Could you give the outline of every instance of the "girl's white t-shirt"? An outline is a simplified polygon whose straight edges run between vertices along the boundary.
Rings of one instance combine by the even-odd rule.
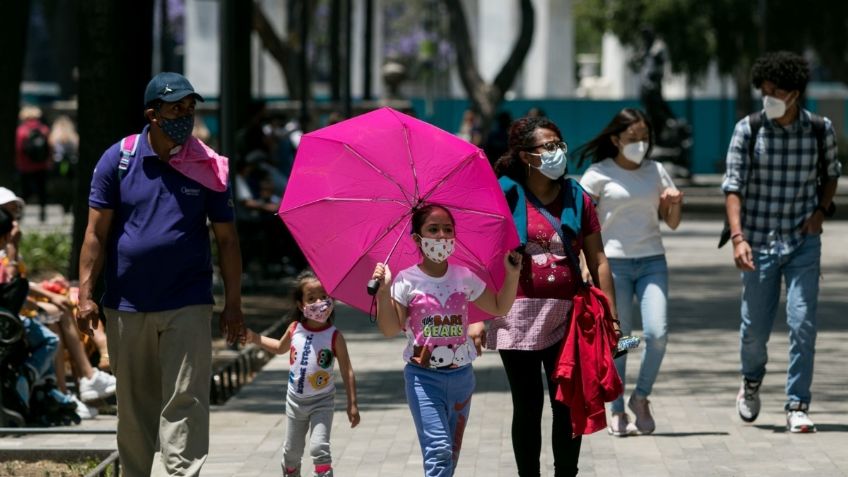
[[[667,188],[676,188],[669,175],[661,164],[653,160],[645,159],[636,170],[627,170],[621,167],[612,159],[605,159],[589,167],[580,181],[581,186],[590,194],[597,199],[597,211],[606,256],[610,258],[637,258],[665,254],[661,238],[658,212],[660,195]]]
[[[446,273],[441,277],[432,277],[426,274],[416,265],[401,271],[394,280],[391,289],[391,297],[400,304],[407,307],[407,319],[405,330],[408,342],[403,354],[403,360],[427,368],[447,369],[461,367],[469,364],[478,356],[473,342],[467,335],[468,317],[468,303],[476,300],[486,290],[486,283],[470,270],[462,265],[450,264]]]

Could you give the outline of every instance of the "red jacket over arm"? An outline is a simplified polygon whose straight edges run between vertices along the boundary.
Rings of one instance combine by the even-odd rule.
[[[582,287],[573,300],[573,311],[568,333],[560,355],[553,379],[557,386],[555,398],[570,407],[573,436],[594,433],[607,427],[604,404],[617,398],[624,390],[614,364],[613,351],[617,343],[617,337],[613,325],[609,304],[603,293],[597,287]]]

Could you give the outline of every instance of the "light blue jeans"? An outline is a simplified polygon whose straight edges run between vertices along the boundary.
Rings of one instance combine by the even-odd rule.
[[[408,404],[414,421],[423,457],[424,473],[425,477],[453,477],[461,448],[463,435],[470,411],[472,394],[475,386],[475,379],[471,365],[449,370],[436,370],[426,369],[416,365],[407,364],[404,369],[405,387]]]
[[[786,314],[789,331],[789,362],[786,387],[787,400],[786,407],[799,403],[809,404],[811,400],[810,386],[812,382],[817,331],[816,316],[819,287],[821,248],[821,235],[810,235],[793,251],[786,255],[770,254],[765,250],[754,251],[755,270],[742,272],[743,291],[742,295],[740,336],[741,348],[741,374],[750,380],[761,381],[766,373],[767,345],[777,312],[781,291],[781,277],[785,280],[787,292]]]
[[[667,317],[668,271],[666,260],[664,255],[636,258],[608,258],[614,282],[617,308],[623,336],[631,335],[633,327],[634,296],[640,305],[643,331],[642,338],[642,357],[634,393],[641,397],[650,395],[666,351],[667,339]],[[623,385],[625,384],[627,353],[614,361]],[[624,393],[611,403],[611,412],[618,413],[624,412]]]

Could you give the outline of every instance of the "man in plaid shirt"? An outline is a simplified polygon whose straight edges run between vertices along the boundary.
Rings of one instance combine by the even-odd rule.
[[[763,109],[757,137],[752,137],[750,115],[736,124],[726,160],[727,170],[721,189],[726,193],[726,209],[736,267],[742,270],[741,341],[741,369],[743,380],[737,399],[737,410],[743,421],[754,422],[760,410],[759,388],[766,371],[767,344],[779,304],[782,276],[787,287],[787,323],[789,327],[789,363],[786,388],[787,429],[791,432],[815,432],[815,426],[808,416],[816,337],[816,311],[819,287],[822,222],[829,213],[841,170],[837,157],[836,138],[830,121],[824,117],[824,160],[826,165],[820,195],[817,188],[819,155],[817,138],[810,112],[802,108],[801,100],[809,79],[809,66],[801,56],[787,52],[769,53],[757,60],[752,69],[753,85],[763,93]],[[750,141],[755,141],[753,153],[749,154]]]

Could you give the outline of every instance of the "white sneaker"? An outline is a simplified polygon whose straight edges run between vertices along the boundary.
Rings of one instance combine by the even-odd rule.
[[[816,427],[809,417],[806,411],[799,410],[787,411],[787,430],[792,433],[812,433],[816,432]]]
[[[607,430],[609,434],[618,437],[627,437],[625,436],[636,434],[636,429],[629,421],[629,416],[623,412],[621,413],[612,413],[610,423]]]
[[[93,376],[89,379],[84,377],[80,378],[79,383],[80,399],[84,402],[88,402],[114,395],[116,390],[116,377],[101,371],[95,368]]]
[[[761,381],[751,381],[746,378],[744,378],[737,397],[737,412],[742,420],[749,423],[755,421],[760,411],[761,403],[759,393]]]
[[[75,410],[76,414],[83,420],[92,419],[96,417],[100,412],[94,407],[90,407],[81,401],[75,394],[68,392],[67,396],[75,402],[77,406]]]

